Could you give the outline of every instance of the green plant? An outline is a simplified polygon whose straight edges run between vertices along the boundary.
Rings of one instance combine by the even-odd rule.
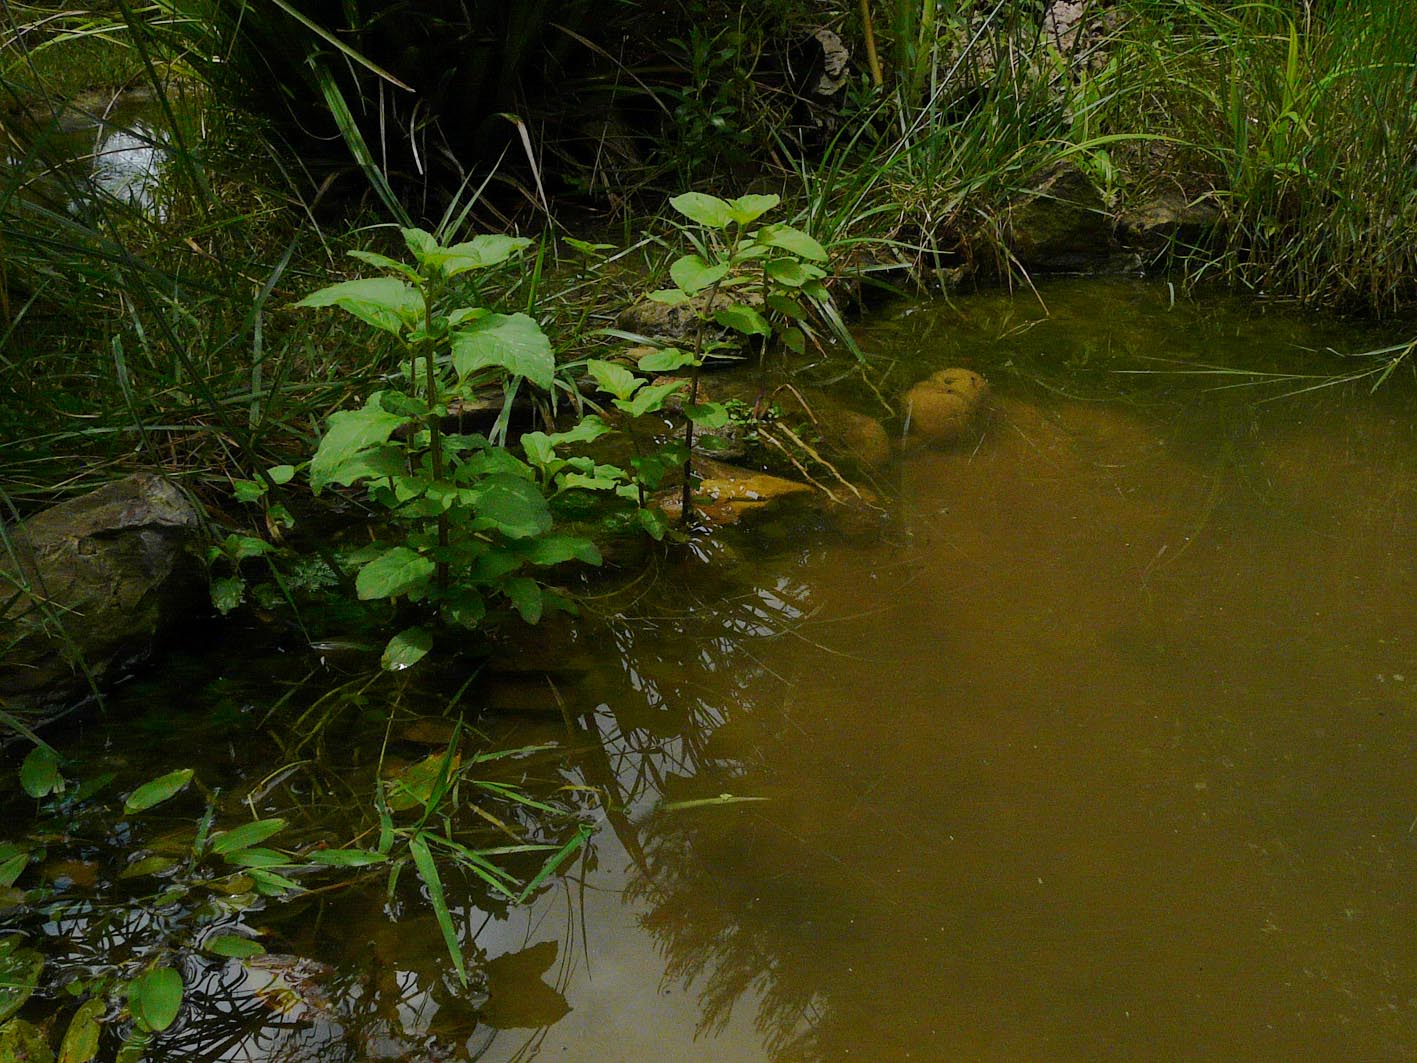
[[[666,305],[689,307],[696,321],[692,351],[667,348],[639,361],[641,370],[667,372],[686,367],[691,368],[684,445],[687,454],[693,452],[695,428],[714,429],[728,424],[728,411],[718,403],[698,403],[700,371],[711,351],[707,337],[712,329],[724,329],[758,345],[758,354],[763,370],[772,339],[798,354],[805,352],[812,316],[809,304],[820,312],[830,307],[830,297],[825,285],[827,254],[821,244],[801,230],[779,222],[749,228],[781,202],[778,195],[747,195],[730,200],[692,191],[669,200],[673,209],[698,227],[684,230],[695,251],[675,258],[668,270],[675,287],[650,292],[649,299]],[[686,453],[682,504],[685,520],[692,512],[692,476]]]
[[[416,265],[367,252],[350,252],[385,275],[333,284],[299,301],[301,307],[337,307],[399,341],[402,388],[374,390],[361,409],[334,413],[308,467],[309,485],[316,495],[333,486],[364,486],[371,501],[385,511],[395,542],[373,544],[344,559],[354,570],[355,590],[362,601],[407,602],[457,627],[475,628],[500,599],[510,604],[527,623],[536,623],[548,608],[569,608],[571,604],[524,573],[527,566],[543,568],[572,560],[598,566],[601,554],[591,540],[557,531],[549,499],[563,490],[615,491],[626,486],[623,478],[600,476],[590,458],[561,458],[557,448],[592,442],[610,429],[596,418],[587,416],[567,432],[530,434],[522,440],[527,462],[505,447],[506,413],[523,382],[545,396],[556,388],[554,351],[538,323],[526,313],[499,313],[479,304],[478,275],[507,261],[531,244],[526,239],[488,234],[446,247],[422,229],[408,228],[402,232]],[[502,392],[504,414],[489,436],[444,432],[443,422],[455,402],[469,402],[488,387]],[[395,634],[384,651],[384,667],[397,670],[416,663],[432,648],[431,630],[416,624]]]

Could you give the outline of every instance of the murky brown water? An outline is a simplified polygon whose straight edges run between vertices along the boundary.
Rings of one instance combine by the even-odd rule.
[[[336,895],[269,930],[272,949],[315,956],[349,977],[339,1015],[363,1014],[377,1034],[342,1050],[318,1010],[285,1016],[287,1029],[167,1058],[650,1061],[977,1061],[981,1063],[1398,1061],[1417,1055],[1417,407],[1406,375],[1373,397],[1362,384],[1281,397],[1317,382],[1195,373],[1198,365],[1331,373],[1333,357],[1306,358],[1294,345],[1356,347],[1375,338],[1225,304],[1170,308],[1165,286],[1117,283],[1044,288],[1053,316],[1039,324],[1036,304],[997,296],[889,315],[862,336],[868,349],[898,356],[892,388],[949,364],[970,364],[992,379],[997,410],[979,446],[958,452],[910,451],[882,486],[894,513],[881,541],[845,538],[806,521],[767,526],[704,561],[663,568],[643,599],[589,638],[558,682],[572,720],[517,713],[513,698],[485,724],[501,742],[561,741],[549,782],[599,788],[593,853],[527,909],[489,905],[480,892],[451,895],[480,989],[459,1004],[432,914],[386,902],[382,889]],[[239,999],[273,976],[228,966],[203,991]]]

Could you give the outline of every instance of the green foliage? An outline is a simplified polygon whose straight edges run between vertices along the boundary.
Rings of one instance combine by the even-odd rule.
[[[591,541],[556,532],[550,501],[562,490],[598,488],[583,476],[595,463],[557,455],[557,447],[592,440],[602,426],[592,423],[553,436],[537,432],[526,462],[485,436],[445,435],[441,427],[450,407],[491,386],[510,396],[523,386],[548,396],[556,384],[552,346],[536,321],[525,313],[506,314],[461,302],[461,278],[500,265],[530,246],[526,239],[485,235],[447,246],[422,229],[404,229],[414,266],[370,254],[358,256],[387,275],[331,285],[301,300],[300,307],[336,307],[399,340],[405,367],[402,390],[375,390],[360,409],[334,413],[308,467],[310,488],[317,494],[333,486],[363,486],[372,502],[385,510],[396,541],[357,560],[353,583],[361,601],[407,602],[453,626],[476,627],[499,598],[530,623],[551,607],[567,607],[523,571],[572,560],[599,565],[599,552]],[[432,648],[432,630],[418,625],[396,634],[384,650],[383,666],[394,671],[414,665]],[[622,486],[623,475],[608,486]]]

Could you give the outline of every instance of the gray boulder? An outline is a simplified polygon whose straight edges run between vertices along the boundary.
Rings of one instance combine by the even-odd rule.
[[[150,655],[170,626],[202,607],[206,595],[203,569],[194,548],[203,525],[199,513],[175,486],[152,474],[137,474],[51,508],[5,530],[0,557],[0,704],[24,711],[57,707],[83,696],[94,685],[101,689]]]
[[[1075,166],[1064,164],[1046,176],[1037,186],[1009,208],[1004,219],[1005,239],[1015,260],[1027,270],[1042,272],[1093,272],[1099,264],[1108,262],[1114,249],[1112,241],[1113,221],[1101,194],[1088,176]]]

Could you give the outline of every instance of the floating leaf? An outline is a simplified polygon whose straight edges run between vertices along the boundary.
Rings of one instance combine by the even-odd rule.
[[[266,896],[278,897],[290,892],[300,891],[304,888],[296,882],[271,870],[254,868],[250,870],[250,876],[254,883],[257,891]]]
[[[717,229],[725,229],[734,219],[728,203],[715,196],[694,192],[688,192],[670,199],[670,206],[679,213],[698,223]]]
[[[500,368],[509,375],[523,377],[545,391],[553,388],[555,364],[550,342],[536,322],[525,313],[511,314],[488,314],[461,328],[452,335],[452,361],[457,374],[463,378],[484,368]]]
[[[58,757],[52,749],[46,746],[36,746],[27,755],[20,768],[19,777],[21,785],[27,794],[34,798],[41,798],[56,792],[63,792],[64,780],[59,768]]]
[[[678,288],[689,295],[693,295],[720,282],[728,274],[729,266],[725,263],[709,263],[697,254],[681,256],[670,266],[670,274]]]
[[[270,818],[246,823],[216,835],[210,845],[210,851],[218,856],[257,845],[283,830],[287,825],[287,821],[280,818]]]
[[[289,866],[293,859],[287,854],[269,848],[253,847],[228,852],[222,857],[230,865],[251,869]]]
[[[144,784],[133,791],[125,801],[124,810],[127,814],[144,811],[166,801],[180,792],[190,783],[194,774],[193,769],[180,769],[160,776]]]
[[[165,1030],[176,1018],[182,1001],[183,987],[181,976],[173,968],[161,967],[147,971],[130,982],[128,986],[128,997],[130,1009],[135,1019],[151,1030],[158,1032]]]
[[[160,874],[176,865],[177,861],[170,857],[159,855],[151,855],[137,861],[123,869],[119,874],[119,879],[124,880],[151,875]]]
[[[446,786],[448,780],[461,766],[461,753],[454,749],[450,757],[447,751],[432,754],[409,767],[390,783],[386,807],[396,812],[406,811],[426,805],[434,796],[435,792]]]
[[[249,938],[239,935],[228,934],[215,936],[204,942],[201,948],[210,954],[223,957],[243,959],[261,955],[267,951],[263,945]]]
[[[430,652],[433,644],[433,636],[427,629],[415,626],[406,629],[393,636],[386,645],[381,658],[381,667],[387,671],[399,671],[415,665]]]
[[[100,1021],[106,1010],[106,1001],[101,997],[94,997],[80,1005],[70,1022],[60,1047],[58,1063],[88,1063],[97,1056],[101,1027]]]
[[[299,308],[336,306],[379,329],[398,335],[406,329],[421,324],[424,314],[424,299],[417,290],[401,279],[390,277],[378,277],[341,282],[316,291],[294,305]]]
[[[356,591],[360,601],[395,597],[401,595],[421,595],[436,571],[436,563],[409,548],[400,546],[392,548],[363,566],[356,577]]]

